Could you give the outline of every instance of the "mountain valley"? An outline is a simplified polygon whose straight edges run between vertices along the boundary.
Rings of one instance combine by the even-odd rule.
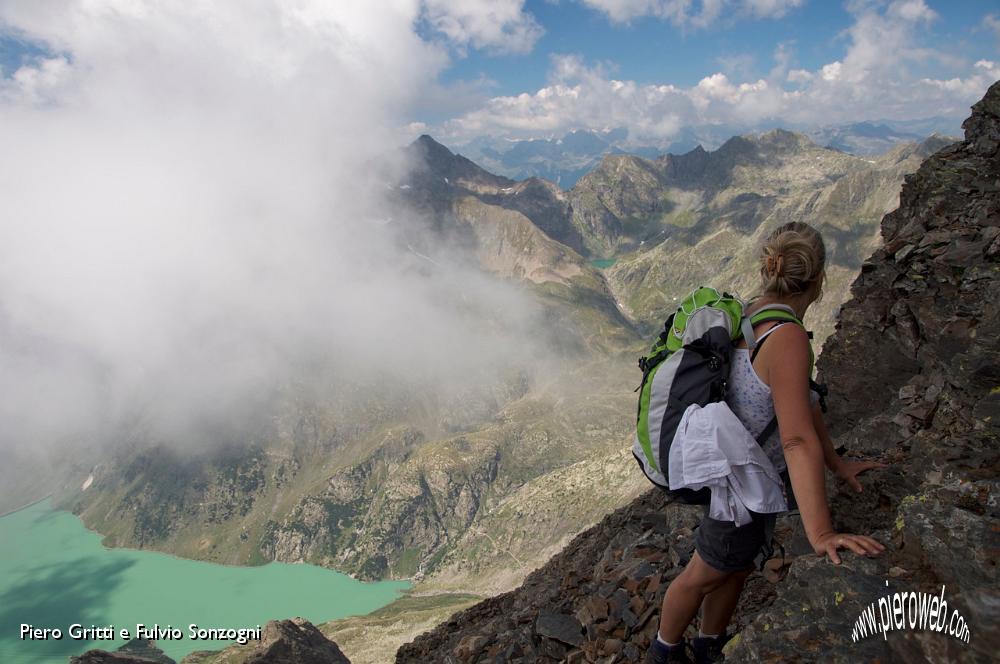
[[[697,285],[712,284],[748,296],[754,291],[758,243],[775,226],[794,219],[815,224],[828,240],[830,265],[824,300],[807,321],[816,331],[816,350],[836,325],[837,313],[866,257],[879,245],[879,221],[896,207],[903,178],[951,140],[935,136],[870,159],[819,147],[804,135],[778,130],[727,140],[718,150],[649,157],[607,154],[568,191],[538,177],[517,181],[492,174],[425,135],[402,152],[410,167],[389,189],[390,222],[413,261],[415,275],[461,267],[516,288],[538,307],[533,330],[540,345],[526,355],[493,357],[461,384],[438,390],[432,380],[403,380],[371,375],[317,388],[314,383],[279,385],[256,421],[201,451],[180,451],[168,441],[151,440],[139,426],[122,433],[122,443],[92,466],[76,465],[55,497],[113,546],[145,548],[229,564],[256,565],[269,561],[304,562],[335,568],[362,579],[414,579],[413,594],[375,615],[322,626],[355,662],[382,662],[399,644],[480,597],[512,590],[581,531],[642,493],[648,486],[628,452],[634,421],[635,360],[680,296]],[[484,330],[506,325],[503,310],[482,318]]]

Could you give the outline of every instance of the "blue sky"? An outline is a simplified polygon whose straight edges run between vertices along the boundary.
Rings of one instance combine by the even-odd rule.
[[[457,59],[441,78],[447,82],[485,78],[495,83],[490,92],[500,95],[513,95],[545,86],[551,54],[581,54],[587,61],[613,63],[615,76],[641,83],[669,83],[691,87],[708,74],[728,70],[750,77],[764,76],[773,65],[773,53],[780,43],[788,43],[798,67],[814,70],[842,55],[846,44],[843,32],[855,21],[842,2],[809,0],[778,18],[750,18],[720,22],[705,28],[682,27],[656,17],[639,17],[625,23],[613,22],[605,13],[580,3],[567,1],[528,0],[524,7],[546,31],[529,54],[499,55],[476,49]],[[1000,56],[1000,39],[983,27],[984,17],[991,13],[990,1],[960,0],[945,2],[930,0],[926,4],[939,16],[922,33],[927,45],[972,61]],[[991,10],[1000,16],[1000,2]]]
[[[45,55],[46,51],[38,45],[14,35],[0,33],[0,68],[7,75],[11,74],[24,64],[29,63],[36,57]]]

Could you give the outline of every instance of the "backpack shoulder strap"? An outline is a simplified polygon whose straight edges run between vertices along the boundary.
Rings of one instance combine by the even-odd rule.
[[[740,323],[742,335],[752,353],[753,353],[758,341],[754,329],[759,324],[772,321],[785,322],[793,322],[803,327],[803,323],[797,318],[793,310],[789,306],[778,304],[769,305],[749,316],[744,316]]]
[[[775,325],[764,332],[756,341],[754,348],[751,353],[750,361],[751,365],[763,346],[765,341],[770,335],[774,331],[780,327],[788,323],[788,321],[779,322]]]
[[[769,332],[785,323],[794,323],[805,329],[804,323],[798,318],[790,307],[780,304],[770,304],[750,316],[745,316],[741,322],[741,332],[751,353],[751,363],[759,351],[760,344]],[[758,340],[753,329],[759,324],[773,321],[779,323],[766,331]],[[809,373],[811,377],[815,358],[813,350],[810,344],[810,352]],[[810,340],[814,337],[811,331],[806,330],[807,335]]]

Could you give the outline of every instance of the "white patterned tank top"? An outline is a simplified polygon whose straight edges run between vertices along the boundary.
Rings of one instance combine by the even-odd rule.
[[[761,380],[751,364],[749,349],[737,348],[734,352],[729,376],[726,401],[730,408],[755,438],[761,434],[775,415],[770,387]],[[786,465],[778,431],[776,427],[774,431],[761,445],[763,450],[778,472],[785,471]],[[765,331],[758,339],[759,343],[784,323],[780,323]]]

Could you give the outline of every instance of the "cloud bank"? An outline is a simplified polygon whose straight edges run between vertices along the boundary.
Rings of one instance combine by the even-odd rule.
[[[528,347],[532,312],[518,294],[473,272],[443,269],[427,272],[413,256],[397,249],[394,226],[383,224],[383,185],[368,167],[396,149],[408,110],[448,63],[450,50],[473,46],[516,50],[532,39],[532,20],[521,12],[521,2],[464,4],[454,12],[441,2],[328,3],[315,0],[211,3],[57,0],[0,4],[0,32],[38,45],[47,53],[0,77],[0,313],[0,448],[101,435],[111,425],[138,414],[162,437],[180,436],[201,421],[235,419],[288,382],[311,372],[335,383],[339,372],[439,383],[455,380],[486,356],[509,362]],[[416,28],[424,20],[434,24],[434,36],[423,39]]]
[[[690,87],[661,84],[643,84],[610,76],[603,66],[590,66],[578,55],[553,55],[548,85],[532,93],[490,98],[484,105],[441,125],[438,133],[459,143],[484,134],[529,137],[552,135],[578,128],[599,130],[625,126],[634,138],[661,142],[675,136],[682,128],[712,125],[752,127],[764,123],[785,126],[809,126],[884,119],[909,120],[936,116],[965,118],[969,108],[1000,75],[1000,63],[984,59],[971,64],[921,45],[923,32],[937,17],[923,0],[897,0],[890,3],[855,2],[850,5],[854,21],[842,36],[847,45],[843,57],[813,70],[792,68],[794,44],[780,44],[774,52],[774,66],[766,77],[746,81],[732,80],[733,73],[713,73]],[[661,12],[679,11],[677,22],[692,22],[691,3],[596,0],[614,21]],[[784,12],[796,3],[743,3],[745,11],[758,11],[763,15]],[[923,74],[931,64],[956,73],[947,79]],[[726,4],[705,2],[700,6],[703,13]]]

